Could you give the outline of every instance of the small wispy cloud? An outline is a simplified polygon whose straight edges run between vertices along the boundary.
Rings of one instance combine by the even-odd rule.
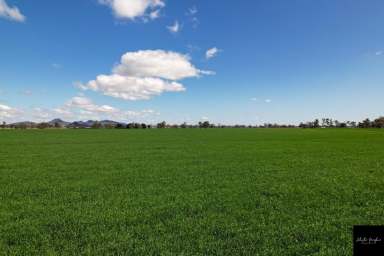
[[[171,33],[175,34],[179,32],[181,30],[181,26],[177,20],[176,20],[174,24],[170,26],[167,26],[167,28]]]
[[[262,100],[256,97],[253,97],[249,100],[253,101],[258,102],[262,101],[260,102],[270,103],[273,101],[270,99],[266,99]]]
[[[52,63],[51,66],[56,69],[58,69],[62,68],[62,65],[57,63]]]
[[[376,51],[375,54],[376,56],[380,56],[384,54],[384,52],[382,51]]]
[[[156,9],[158,10],[152,11],[149,15],[150,19],[153,20],[160,17],[160,9]]]
[[[194,7],[189,8],[187,14],[187,15],[192,16],[196,15],[198,12],[198,10],[196,6],[192,6]]]
[[[192,27],[195,29],[199,26],[200,22],[198,18],[197,17],[193,17],[191,20],[192,24]]]
[[[207,50],[205,55],[206,59],[210,59],[215,57],[223,50],[221,50],[216,47],[212,47],[214,48],[211,48]]]
[[[191,24],[192,22],[192,28],[196,29],[198,27],[199,23],[200,23],[198,17],[197,19],[196,15],[198,12],[198,10],[196,6],[192,6],[194,7],[189,8],[186,14],[186,17],[187,15],[190,19]]]

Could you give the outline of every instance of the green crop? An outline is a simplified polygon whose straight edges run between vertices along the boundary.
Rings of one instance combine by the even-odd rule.
[[[336,255],[352,255],[352,226],[358,224],[384,224],[384,130],[364,129],[157,129],[145,130],[69,130],[0,130],[0,254],[7,255]]]

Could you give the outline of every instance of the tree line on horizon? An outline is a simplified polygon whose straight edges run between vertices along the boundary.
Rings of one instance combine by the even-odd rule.
[[[150,124],[133,122],[129,123],[124,123],[112,121],[94,121],[90,120],[85,122],[80,121],[69,123],[59,119],[55,119],[49,122],[33,123],[35,122],[23,122],[8,124],[4,122],[0,123],[0,128],[5,129],[36,129],[59,128],[81,128],[104,129],[150,129],[155,128],[159,129],[170,128],[384,128],[384,117],[380,117],[374,120],[366,119],[360,122],[351,121],[341,122],[330,118],[316,119],[310,122],[303,122],[298,125],[269,123],[266,123],[262,125],[238,125],[240,124],[230,125],[214,124],[207,121],[199,122],[196,124],[189,124],[185,123],[179,124],[169,124],[164,121],[156,124]]]

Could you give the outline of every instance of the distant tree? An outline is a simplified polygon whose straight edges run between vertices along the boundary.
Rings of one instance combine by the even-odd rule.
[[[50,127],[50,125],[48,123],[44,122],[37,124],[37,128],[40,129],[45,129]]]
[[[319,119],[315,119],[314,123],[312,124],[314,124],[314,128],[319,128],[320,126],[320,124]]]
[[[182,128],[187,128],[187,123],[185,122],[179,126]]]
[[[162,122],[157,124],[157,128],[166,128],[167,125],[165,121]]]
[[[322,122],[321,126],[323,127],[327,127],[327,119],[326,118],[322,118]]]
[[[142,129],[147,129],[147,125],[144,123],[142,123],[141,126]]]
[[[0,128],[4,128],[2,129],[6,128],[6,122],[4,121],[3,121],[1,126],[0,124]]]
[[[15,125],[15,128],[18,129],[27,129],[28,127],[28,125],[24,123],[19,124]]]
[[[122,123],[118,123],[115,127],[117,129],[121,129],[125,128],[123,124]]]
[[[372,127],[372,123],[368,117],[367,119],[366,119],[359,123],[359,127],[362,128],[368,128]]]
[[[380,117],[376,119],[375,119],[373,123],[373,126],[377,128],[384,128],[384,117]]]
[[[60,123],[56,122],[54,124],[55,129],[56,128],[61,128],[61,127]]]
[[[199,122],[199,127],[202,128],[210,128],[211,127],[211,123],[210,125],[209,121],[205,121],[203,122]]]
[[[96,129],[102,128],[102,124],[100,122],[96,121],[92,124],[91,128]]]
[[[117,128],[116,127],[116,125],[111,123],[106,123],[108,124],[104,124],[103,127],[107,129]]]

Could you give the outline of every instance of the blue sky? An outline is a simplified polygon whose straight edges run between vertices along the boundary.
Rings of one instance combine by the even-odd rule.
[[[69,120],[103,118],[125,121],[158,121],[195,123],[207,119],[216,123],[261,124],[265,122],[294,123],[325,117],[346,120],[360,120],[366,117],[373,118],[383,115],[384,73],[384,2],[379,0],[241,0],[237,1],[159,0],[0,0],[0,119],[8,122],[26,120],[44,121],[57,117]]]

